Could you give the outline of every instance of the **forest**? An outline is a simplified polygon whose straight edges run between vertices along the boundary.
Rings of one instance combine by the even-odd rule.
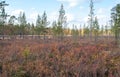
[[[17,17],[13,15],[12,16],[6,13],[6,11],[5,7],[9,7],[9,4],[5,1],[1,1],[0,4],[0,77],[120,77],[120,3],[115,6],[111,8],[111,14],[110,12],[111,17],[109,25],[100,25],[98,19],[94,14],[94,0],[89,0],[90,2],[89,10],[88,17],[89,15],[89,20],[88,25],[85,24],[80,26],[78,29],[77,25],[72,24],[72,28],[68,28],[67,25],[67,21],[66,12],[62,3],[58,12],[59,14],[58,19],[52,22],[47,19],[47,14],[45,10],[41,16],[38,14],[35,24],[27,22],[26,16],[25,12],[20,12],[19,16]]]

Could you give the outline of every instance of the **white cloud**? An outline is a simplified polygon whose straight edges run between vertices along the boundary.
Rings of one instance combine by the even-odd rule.
[[[106,15],[104,15],[100,14],[102,15],[97,15],[98,20],[99,19],[103,19],[106,18]]]
[[[84,7],[82,6],[78,7],[81,9],[84,9]]]
[[[89,3],[91,1],[89,0],[58,0],[56,1],[64,2],[69,4],[69,8],[74,7],[84,2]],[[93,2],[98,3],[99,3],[105,0],[93,0]]]
[[[120,3],[120,0],[114,0],[115,5],[116,4]]]
[[[57,22],[59,15],[59,13],[55,11],[48,14],[48,19],[51,23],[50,24],[51,26],[52,22],[56,20]],[[74,15],[70,13],[66,13],[66,15],[65,15],[67,18],[68,27],[71,28],[73,27],[71,27],[73,23],[77,24],[74,22],[73,22],[75,19]]]
[[[36,12],[34,12],[29,15],[29,19],[36,20],[36,17],[37,19],[38,13]]]
[[[110,9],[112,8],[109,7],[107,8],[100,8],[97,10],[95,11],[97,11],[96,14],[97,17],[100,25],[105,25],[110,19]]]
[[[75,2],[71,3],[70,2],[69,6],[72,7],[76,6],[78,4]]]
[[[100,14],[102,15],[97,15],[98,20],[100,25],[105,25],[109,20],[110,19],[108,15],[104,14]]]
[[[67,21],[69,25],[67,25],[71,27],[72,25],[73,24],[78,25],[79,27],[80,23],[82,26],[84,23],[88,23],[88,18],[90,17],[87,16],[88,14],[90,12],[87,13],[85,8],[86,7],[80,6],[79,7],[80,11],[81,10],[85,9],[85,11],[87,14],[86,17],[84,14],[85,14],[85,13],[81,14],[77,15],[78,14],[74,15],[74,13],[66,13],[67,19]],[[109,18],[108,11],[110,9],[100,8],[98,9],[94,9],[96,10],[95,14],[96,14],[100,24],[106,24],[106,22],[107,22]],[[37,17],[37,16],[39,13],[35,8],[31,8],[31,10],[30,11],[26,11],[27,15],[26,13],[27,17],[26,15],[27,18],[27,21],[31,23],[34,22],[35,24]],[[69,7],[74,7],[78,5],[78,3],[79,5],[81,1],[88,1],[86,0],[58,0],[56,1],[64,2],[69,4]],[[51,24],[54,20],[58,20],[59,12],[57,11],[53,11],[55,12],[50,12],[47,14],[48,18],[48,22],[49,20]],[[20,11],[24,12],[24,10],[20,9],[15,10],[11,9],[14,10],[9,14],[12,15],[18,16],[20,12]],[[41,17],[41,14],[40,15]]]
[[[27,22],[34,23],[35,25],[37,17],[38,13],[34,12],[32,13],[30,13],[30,16],[29,14],[27,19],[29,21]]]
[[[17,16],[21,13],[19,12],[24,12],[24,10],[20,9],[16,9],[18,10],[13,10],[11,13],[11,15],[13,15]]]
[[[74,15],[69,13],[66,14],[67,20],[69,22],[74,20]]]
[[[58,12],[53,12],[48,15],[49,16],[48,19],[49,21],[53,21],[57,20],[59,16]],[[67,21],[68,22],[75,20],[74,19],[74,15],[70,13],[66,13]]]
[[[105,10],[104,8],[100,8],[99,10],[98,8],[97,14],[102,14],[106,11]]]
[[[94,17],[97,17],[99,24],[100,25],[106,25],[106,24],[109,20],[110,19],[108,14],[107,16],[106,13],[101,13],[103,14],[99,14]],[[89,22],[89,16],[84,16],[86,17],[80,18],[80,21],[78,21],[82,24],[88,24]]]
[[[40,15],[38,11],[37,12],[35,8],[31,8],[30,13],[29,11],[27,18],[28,16],[27,20],[28,18],[28,22],[33,23],[34,23],[35,25],[36,21],[38,14]]]
[[[50,21],[54,21],[58,19],[58,14],[55,10],[54,12],[51,12],[48,16],[48,20]]]
[[[78,5],[80,1],[84,1],[82,0],[58,0],[56,1],[65,2],[69,4],[69,7],[74,7]]]
[[[72,7],[74,7],[83,2],[89,2],[89,0],[58,0],[56,1],[65,2],[69,4],[69,8]],[[98,3],[102,1],[104,0],[92,0],[96,3]]]
[[[83,22],[86,23],[88,22],[89,18],[89,16],[87,16],[83,18]]]
[[[32,9],[31,7],[31,10],[35,10],[34,6]]]
[[[101,14],[105,14],[109,12],[110,14],[110,9],[112,8],[107,7],[109,8],[102,8],[96,9],[96,13],[97,15]]]

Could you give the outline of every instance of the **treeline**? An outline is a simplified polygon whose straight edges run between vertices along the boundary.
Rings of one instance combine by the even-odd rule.
[[[36,24],[31,23],[33,24],[27,22],[25,12],[20,12],[20,13],[17,19],[15,16],[10,16],[10,17],[7,23],[6,20],[8,19],[6,19],[8,15],[5,12],[5,8],[4,10],[5,5],[5,1],[3,2],[1,2],[0,15],[0,35],[42,35],[46,36],[45,35],[62,36],[70,35],[77,36],[84,36],[95,37],[95,40],[97,40],[98,36],[112,36],[114,35],[116,40],[118,40],[120,31],[120,4],[118,4],[114,7],[112,8],[111,13],[111,19],[110,24],[106,25],[99,25],[99,23],[97,17],[94,16],[94,5],[92,0],[90,2],[90,12],[89,17],[90,17],[89,21],[90,23],[82,25],[75,25],[73,23],[73,27],[72,29],[68,28],[67,24],[67,17],[66,17],[64,8],[63,3],[61,6],[59,11],[59,15],[57,19],[51,23],[52,22],[48,21],[46,11],[40,16],[39,14],[37,17]],[[77,27],[79,26],[79,28]]]
[[[63,7],[63,5],[61,5],[59,13],[59,16],[57,21],[52,22],[51,27],[50,25],[49,27],[50,23],[47,18],[47,15],[45,11],[44,12],[42,16],[38,15],[37,17],[36,24],[31,23],[33,24],[27,22],[25,13],[24,12],[20,12],[19,17],[17,18],[14,16],[10,16],[9,20],[7,21],[9,22],[3,23],[5,24],[1,23],[0,26],[0,35],[4,35],[2,34],[7,35],[45,35],[43,34],[50,35],[74,35],[74,34],[83,36],[85,35],[89,35],[89,33],[90,31],[88,26],[84,24],[82,27],[82,25],[78,25],[79,27],[80,28],[76,27],[78,26],[73,24],[73,28],[72,29],[68,28],[67,23],[67,19],[65,15],[65,11]],[[103,35],[111,33],[110,32],[110,28],[109,30],[107,25],[105,26],[102,25],[101,28],[100,28],[97,17],[95,21],[95,23],[94,21],[97,30],[94,29],[93,34],[97,32],[98,31],[99,31],[98,33],[102,35],[103,33]],[[3,21],[0,21],[1,22]]]

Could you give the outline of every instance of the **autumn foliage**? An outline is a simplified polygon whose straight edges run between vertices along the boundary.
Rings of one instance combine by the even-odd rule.
[[[81,39],[77,41],[79,42],[73,42],[73,40],[69,39],[65,39],[61,41],[57,41],[50,39],[46,41],[47,40],[32,40],[21,39],[17,40],[0,40],[0,77],[120,77],[120,50],[114,43],[112,40],[106,41],[101,40],[97,42],[99,43],[94,43],[85,39]]]

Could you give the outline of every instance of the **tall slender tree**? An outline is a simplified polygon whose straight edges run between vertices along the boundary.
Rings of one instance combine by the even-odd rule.
[[[2,34],[3,36],[3,40],[4,38],[5,33],[4,35],[5,32],[4,33],[5,29],[4,30],[5,27],[5,23],[6,19],[9,15],[8,16],[6,12],[5,11],[5,6],[6,6],[10,5],[8,3],[7,5],[5,1],[1,1],[0,4],[0,34]]]
[[[95,42],[97,41],[99,33],[99,25],[97,17],[95,17],[95,20],[93,24],[93,31]]]
[[[94,17],[94,4],[93,0],[90,0],[90,11],[89,18],[90,16],[89,21],[90,34],[89,34],[91,38],[92,36],[93,29]]]
[[[44,12],[41,18],[38,14],[37,22],[36,20],[36,26],[37,34],[40,35],[38,34],[43,35],[44,35],[44,40],[45,38],[46,33],[47,35],[47,27],[49,23],[47,19],[47,15],[45,11]]]
[[[120,43],[119,42],[120,32],[120,4],[117,4],[116,6],[111,9],[111,16],[113,24],[113,28],[112,28],[115,36],[116,44]]]
[[[108,35],[108,25],[106,23],[105,28],[105,33],[107,37]]]
[[[82,28],[80,24],[79,33],[80,38],[82,35]]]
[[[8,22],[9,24],[14,25],[15,24],[15,20],[17,20],[17,18],[13,15],[14,16],[10,16],[10,18]]]
[[[42,16],[42,23],[41,28],[43,36],[44,34],[44,38],[45,40],[45,36],[47,33],[47,27],[49,23],[47,19],[47,15],[45,11],[44,12]]]
[[[38,14],[36,22],[36,26],[39,26],[41,23],[41,18],[39,14]]]
[[[89,36],[90,31],[89,27],[84,24],[84,37],[87,36]]]
[[[20,12],[18,19],[20,29],[20,33],[19,31],[20,35],[24,35],[25,33],[25,28],[27,23],[26,18],[26,16],[24,12],[22,12],[24,13]]]
[[[47,15],[45,11],[44,12],[42,16],[42,24],[44,28],[46,28],[48,24],[47,17]]]
[[[104,27],[105,26],[101,25],[101,36],[105,35],[104,34]]]
[[[18,19],[19,25],[21,25],[25,26],[27,22],[26,19],[25,12],[20,12]]]
[[[36,22],[36,26],[35,30],[37,35],[40,35],[41,33],[41,27],[42,23],[41,20],[42,22],[40,15],[38,15],[37,18]]]
[[[35,33],[35,27],[33,23],[31,25],[31,29],[32,39],[35,37],[33,36]]]
[[[66,21],[67,19],[65,15],[65,12],[63,4],[62,3],[59,11],[58,26],[60,32],[61,30],[60,34],[61,38],[64,34],[64,30],[67,25],[66,24],[67,22]]]
[[[75,43],[76,43],[77,39],[79,35],[79,30],[78,30],[76,25],[73,24],[73,28],[71,34]]]
[[[56,21],[53,21],[52,26],[52,32],[53,36],[57,36],[58,35],[57,31],[58,33],[57,29],[57,25]]]

